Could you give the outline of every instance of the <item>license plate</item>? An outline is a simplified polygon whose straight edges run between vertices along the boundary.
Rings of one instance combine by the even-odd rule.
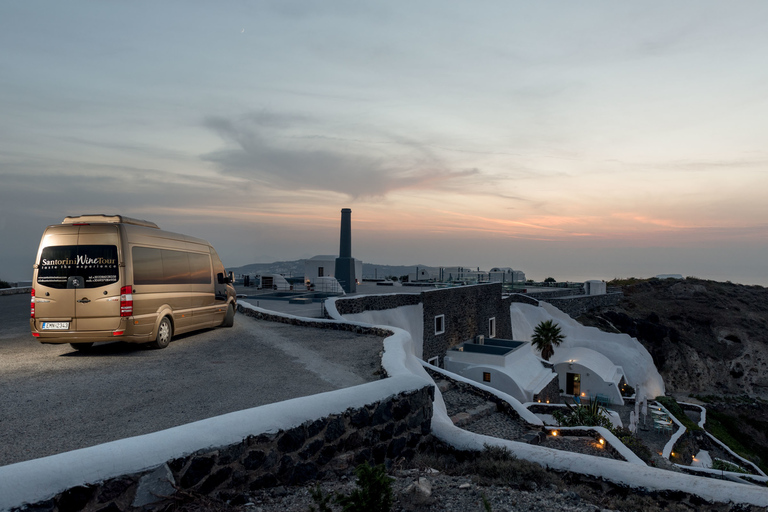
[[[42,329],[47,330],[65,330],[69,329],[70,322],[43,322]]]

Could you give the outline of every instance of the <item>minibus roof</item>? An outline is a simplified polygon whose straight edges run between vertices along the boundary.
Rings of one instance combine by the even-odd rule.
[[[142,226],[151,228],[160,229],[159,226],[152,222],[144,220],[136,219],[120,215],[90,214],[74,216],[67,216],[62,222],[62,224],[99,223],[121,223]]]

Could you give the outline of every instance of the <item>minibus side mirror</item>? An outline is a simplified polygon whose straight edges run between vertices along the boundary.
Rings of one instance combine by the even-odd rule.
[[[227,284],[231,283],[230,278],[226,277],[224,273],[219,273],[218,272],[217,277],[218,284]]]

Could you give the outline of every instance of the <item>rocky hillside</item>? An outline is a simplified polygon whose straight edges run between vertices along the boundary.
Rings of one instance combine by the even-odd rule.
[[[745,395],[768,399],[768,288],[687,278],[683,280],[666,279],[632,280],[608,284],[621,286],[624,296],[619,305],[593,311],[577,319],[582,323],[598,327],[609,332],[623,332],[635,337],[647,348],[663,378],[668,392],[723,395]]]

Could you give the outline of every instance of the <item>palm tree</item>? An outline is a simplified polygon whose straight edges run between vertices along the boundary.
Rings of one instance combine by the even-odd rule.
[[[550,319],[539,323],[535,328],[531,340],[536,349],[541,352],[541,357],[548,361],[554,353],[554,348],[559,345],[565,338],[561,331],[560,327]]]

